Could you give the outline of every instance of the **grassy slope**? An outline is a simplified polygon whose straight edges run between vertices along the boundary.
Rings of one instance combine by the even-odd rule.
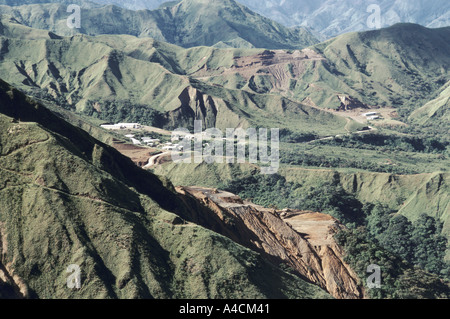
[[[450,121],[450,80],[438,91],[439,95],[434,99],[427,103],[422,107],[416,110],[411,114],[410,118],[412,122],[418,123],[424,125],[441,125],[448,128]]]
[[[450,48],[446,40],[449,36],[450,28],[430,29],[412,24],[398,24],[388,28],[374,31],[346,34],[312,47],[323,55],[327,61],[307,61],[301,75],[290,79],[289,91],[283,93],[299,102],[307,98],[320,107],[336,108],[341,104],[336,97],[339,94],[349,95],[371,106],[394,106],[408,113],[428,102],[431,98],[448,80],[448,69]],[[238,27],[229,21],[234,19],[243,24],[247,23],[266,34],[275,34],[277,39],[288,39],[297,44],[296,35],[258,16],[254,16],[244,8],[231,1],[214,1],[186,0],[171,8],[167,8],[151,11],[159,17],[146,30],[157,30],[164,27],[166,33],[172,35],[165,37],[160,34],[150,34],[153,38],[183,45],[174,38],[193,42],[188,46],[213,45],[215,35],[222,33],[232,37],[240,30],[246,30],[247,26]],[[151,51],[137,50],[133,52],[133,57],[147,57],[152,61],[159,63],[172,72],[189,74],[196,71],[205,65],[210,69],[230,67],[231,55],[240,55],[237,51],[218,51],[210,48],[180,53],[185,56],[184,61],[180,54],[168,53],[166,49],[156,50],[144,44]],[[95,28],[110,27],[112,30],[87,32],[90,34],[109,33],[126,33],[138,36],[139,32],[117,31],[127,27],[135,27],[136,23],[129,23],[135,19],[142,19],[143,10],[132,14],[124,9],[109,6],[102,9],[91,9],[82,14],[89,15],[85,20],[83,28],[88,28],[98,20],[89,16],[97,14],[97,10],[107,10],[101,16],[104,22]],[[37,6],[32,7],[24,6],[25,13],[16,13],[17,18],[32,26],[47,29],[55,27],[41,22],[42,12],[49,8]],[[251,90],[252,85],[241,79],[226,76],[213,78],[211,82],[233,88],[244,88]],[[255,76],[259,90],[271,92],[274,83],[267,76]],[[263,38],[254,38],[259,47],[274,48],[289,48],[279,42],[270,46],[270,40]],[[247,35],[257,37],[260,31],[250,30]],[[63,30],[68,28],[61,22],[62,34],[73,34]],[[58,7],[52,8],[50,13],[55,14],[61,11]],[[167,19],[177,21],[173,26]],[[15,15],[10,10],[4,9],[7,13]],[[285,75],[289,77],[289,71],[285,70]],[[127,21],[126,26],[122,25],[122,21]],[[200,33],[205,39],[197,37]],[[249,50],[241,54],[248,55]]]
[[[450,28],[434,29],[428,29],[414,24],[398,24],[389,28],[361,33],[350,33],[316,46],[330,62],[329,68],[343,74],[334,75],[335,78],[344,76],[342,81],[337,82],[338,87],[347,85],[354,92],[353,96],[370,105],[387,105],[399,107],[403,104],[416,103],[423,100],[427,100],[428,96],[440,87],[439,83],[448,78],[448,71],[450,46],[447,40],[450,35]],[[332,72],[327,72],[328,76],[333,76]]]
[[[139,169],[129,160],[82,131],[61,120],[43,107],[28,99],[5,83],[0,81],[0,225],[3,248],[0,260],[10,273],[21,278],[21,286],[30,297],[49,298],[172,298],[204,298],[225,297],[229,298],[290,297],[298,298],[327,297],[321,290],[268,264],[258,255],[225,238],[194,224],[182,224],[176,213],[190,208],[181,205],[173,193],[155,176]],[[80,264],[82,271],[83,288],[79,290],[66,289],[66,268],[71,264]]]

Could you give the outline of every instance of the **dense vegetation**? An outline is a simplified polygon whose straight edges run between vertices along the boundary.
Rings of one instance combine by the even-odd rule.
[[[387,163],[377,163],[370,159],[365,159],[362,157],[345,158],[340,156],[333,155],[317,154],[313,152],[300,152],[283,149],[280,152],[280,162],[286,164],[307,167],[343,168],[351,168],[383,173],[406,174],[416,174],[421,172],[418,168],[404,167],[401,163],[394,165]]]
[[[327,145],[332,145],[353,148],[376,150],[383,152],[388,151],[420,152],[423,153],[437,153],[441,154],[450,152],[450,141],[443,140],[443,138],[426,136],[400,136],[391,134],[379,133],[367,133],[365,134],[352,134],[339,137],[329,140],[322,140],[317,142],[318,144]]]
[[[428,271],[445,277],[450,278],[450,265],[444,262],[445,252],[447,245],[447,239],[441,235],[442,229],[442,223],[434,218],[422,213],[416,221],[412,222],[402,215],[397,215],[391,210],[385,206],[378,204],[369,204],[364,207],[364,212],[366,216],[366,226],[368,234],[370,238],[389,251],[407,261]]]
[[[349,227],[351,231],[340,234],[339,238],[344,246],[348,245],[349,260],[357,266],[367,259],[384,254],[380,260],[389,268],[396,269],[396,265],[414,265],[428,272],[444,278],[450,278],[450,265],[444,262],[445,253],[447,245],[447,239],[441,235],[442,229],[442,223],[424,213],[414,223],[384,205],[377,203],[362,203],[352,194],[345,191],[340,184],[331,181],[314,187],[310,186],[304,187],[297,183],[287,182],[285,178],[277,174],[267,176],[251,174],[227,183],[222,187],[260,205],[305,210],[318,211],[329,214],[338,219]],[[387,281],[392,287],[397,287],[395,282],[401,274],[390,270],[389,274],[393,279]],[[358,252],[365,245],[372,248],[363,253]],[[395,296],[394,290],[384,292],[380,296],[384,294]],[[411,266],[405,266],[404,271],[410,270]],[[410,275],[415,276],[416,270]]]
[[[125,122],[134,123],[139,123],[143,125],[162,127],[167,123],[167,120],[162,113],[145,105],[133,104],[128,101],[118,102],[114,101],[103,107],[101,112],[97,112],[92,106],[86,108],[83,113],[89,116],[113,123]]]
[[[318,211],[329,214],[338,219],[346,223],[352,223],[361,224],[362,220],[359,213],[362,209],[362,205],[353,195],[349,194],[339,185],[332,183],[325,183],[317,187],[309,187],[305,190],[299,191],[301,184],[288,182],[283,176],[276,174],[267,176],[261,175],[251,175],[241,178],[232,181],[223,186],[223,188],[244,198],[249,199],[258,204],[268,207],[299,209],[314,211]]]
[[[370,238],[367,231],[363,226],[358,228],[346,230],[340,232],[335,235],[337,242],[343,247],[346,254],[345,259],[357,273],[363,283],[370,274],[366,271],[369,265],[379,265],[381,272],[381,287],[377,289],[368,289],[368,293],[371,298],[391,298],[408,299],[423,298],[427,299],[440,298],[448,299],[450,296],[450,289],[449,282],[441,279],[436,275],[425,271],[406,262],[401,258],[385,249]]]
[[[315,140],[319,138],[319,135],[315,133],[311,132],[307,133],[298,132],[294,132],[291,130],[286,128],[282,128],[279,132],[280,142],[291,143],[298,143],[309,142]]]

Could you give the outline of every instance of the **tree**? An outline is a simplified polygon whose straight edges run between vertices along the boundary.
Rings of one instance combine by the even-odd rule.
[[[442,224],[434,218],[423,213],[422,213],[414,224],[414,228],[411,235],[412,244],[413,244],[415,248],[413,258],[414,263],[427,270],[434,273],[448,275],[447,270],[448,266],[444,263],[444,260],[447,243],[447,239],[441,235]]]
[[[412,223],[405,217],[401,215],[396,215],[390,219],[388,228],[380,237],[379,241],[381,245],[391,252],[401,257],[406,260],[412,260],[413,254],[413,250],[411,236],[413,228]]]
[[[379,241],[380,236],[388,229],[389,225],[389,221],[394,211],[387,206],[380,203],[375,204],[366,204],[363,210],[366,216],[366,225],[369,233],[371,237]]]

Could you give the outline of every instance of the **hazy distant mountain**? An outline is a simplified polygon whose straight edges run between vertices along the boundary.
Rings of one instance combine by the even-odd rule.
[[[115,6],[109,6],[85,8],[81,10],[81,29],[71,29],[66,26],[69,15],[66,4],[48,4],[19,6],[15,7],[5,6],[0,6],[0,14],[7,14],[12,16],[21,23],[31,27],[49,30],[61,35],[72,35],[76,33],[82,33],[90,35],[107,34],[127,34],[142,37],[151,37],[155,39],[186,47],[200,46],[204,45],[208,46],[280,49],[296,49],[303,48],[318,42],[314,36],[304,28],[289,28],[253,12],[244,6],[239,4],[232,0],[184,0],[172,7],[165,7],[151,11],[147,10],[133,11]]]
[[[155,9],[159,7],[163,3],[167,0],[94,0],[93,3],[103,4],[111,4],[120,6],[124,8],[135,10],[146,9]],[[0,0],[0,5],[6,5],[15,6],[31,4],[56,3],[76,4],[77,3],[84,2],[86,3],[91,1],[83,0]]]
[[[375,0],[371,1],[363,0],[241,0],[238,1],[252,10],[278,22],[286,26],[308,26],[326,37],[330,37],[347,32],[367,30],[371,29],[367,24],[367,20],[373,11],[368,11],[368,6],[374,4],[379,5],[380,9],[381,27],[386,27],[401,22],[417,23],[427,27],[437,28],[450,25],[450,1],[446,0]],[[112,4],[133,10],[146,9],[155,9],[165,4],[172,4],[180,1],[152,0],[92,0],[100,4]],[[73,3],[75,1],[61,0],[0,0],[0,4],[13,5],[35,3],[60,2]]]
[[[376,0],[370,1],[358,0],[257,0],[239,0],[253,10],[286,25],[300,25],[310,27],[328,37],[333,36],[347,32],[368,30],[367,20],[373,11],[368,10],[369,5],[375,4],[380,6],[381,27],[386,27],[401,22],[417,23],[429,27],[441,27],[450,25],[450,1],[446,0]]]

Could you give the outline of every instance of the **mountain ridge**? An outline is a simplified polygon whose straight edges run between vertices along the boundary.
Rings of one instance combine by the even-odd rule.
[[[444,0],[425,1],[421,0],[375,0],[369,3],[358,0],[321,0],[317,1],[303,0],[240,0],[239,3],[262,15],[288,27],[297,26],[306,26],[324,40],[347,32],[364,31],[371,30],[366,21],[375,12],[369,10],[369,5],[376,5],[380,8],[381,28],[387,27],[402,22],[408,22],[420,24],[426,27],[435,28],[448,26],[450,22],[450,4]],[[121,0],[95,0],[101,5],[113,4],[127,9],[136,10],[148,9],[152,10],[175,5],[180,1],[152,0],[136,0],[132,2]],[[65,0],[1,0],[0,4],[14,5],[51,2],[58,3],[70,3]],[[71,3],[77,3],[80,1],[72,1]],[[88,5],[84,1],[80,4]]]

